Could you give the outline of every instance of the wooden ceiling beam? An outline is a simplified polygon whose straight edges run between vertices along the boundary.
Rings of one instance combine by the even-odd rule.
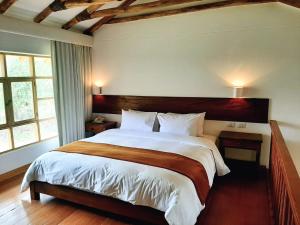
[[[5,13],[10,6],[17,1],[15,0],[3,0],[0,4],[0,14],[1,14]]]
[[[34,22],[39,23],[43,21],[45,19],[53,12],[66,9],[64,5],[65,0],[55,0],[34,18]]]
[[[280,0],[281,3],[292,6],[298,8],[300,8],[300,0]]]
[[[65,5],[66,8],[72,8],[76,7],[89,6],[94,5],[103,4],[114,1],[123,1],[121,0],[66,0],[64,5]]]
[[[108,16],[104,17],[101,19],[96,23],[89,28],[84,31],[83,33],[89,35],[91,35],[102,26],[107,23],[115,17],[115,15],[110,15],[112,16]],[[135,2],[137,0],[126,0],[117,7],[123,9],[124,9],[128,8],[131,4]]]
[[[39,23],[43,21],[45,19],[53,12],[55,12],[68,9],[70,8],[86,6],[90,6],[94,5],[103,4],[114,1],[122,1],[120,0],[55,0],[40,13],[34,18],[34,22]]]
[[[167,10],[159,12],[149,13],[141,15],[125,17],[117,18],[115,18],[107,22],[107,24],[112,24],[126,22],[139,20],[143,19],[147,19],[166,16],[174,15],[184,13],[194,12],[211,9],[224,8],[222,7],[239,6],[243,5],[256,4],[273,2],[277,2],[277,0],[226,0],[228,1],[217,2],[205,4],[194,6],[177,9],[171,10]]]
[[[172,6],[180,4],[195,2],[199,2],[203,0],[159,0],[157,1],[140,4],[135,5],[125,8],[119,8],[121,7],[105,9],[96,11],[97,12],[92,13],[90,19],[102,17],[111,16],[119,16],[126,13],[142,13],[146,10],[152,9],[154,8]]]
[[[97,5],[92,5],[85,9],[69,21],[62,26],[62,28],[67,30],[69,29],[78,23],[87,19],[90,15],[90,14],[94,12],[98,9],[104,5],[105,4],[95,4]]]

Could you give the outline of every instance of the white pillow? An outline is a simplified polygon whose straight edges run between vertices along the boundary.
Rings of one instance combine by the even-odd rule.
[[[159,122],[157,116],[157,112],[152,112],[155,113],[156,113],[155,119],[152,131],[155,132],[159,132]],[[130,109],[128,111],[138,112],[142,112],[144,111],[139,111]]]
[[[142,131],[153,131],[153,127],[154,123],[157,113],[155,112],[145,112],[129,110],[129,111],[122,110],[122,120],[120,128],[121,129],[137,130]]]
[[[177,134],[189,136],[202,136],[203,134],[203,128],[205,113],[195,114],[182,114],[168,113],[166,114],[160,113],[158,114],[158,118],[160,125],[160,132]]]
[[[204,124],[206,112],[201,113],[197,114],[199,115],[198,124],[198,129],[197,136],[201,137],[202,136],[204,135]]]

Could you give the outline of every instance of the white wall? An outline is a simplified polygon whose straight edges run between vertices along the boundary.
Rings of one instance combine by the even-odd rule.
[[[35,144],[13,151],[6,153],[0,155],[0,174],[2,174],[11,171],[24,165],[30,164],[33,161],[38,157],[43,154],[58,147],[58,138],[55,138]]]
[[[22,35],[32,37],[40,38],[48,40],[55,40],[70,43],[87,46],[92,46],[93,42],[93,37],[79,33],[72,32],[67,30],[45,25],[32,22],[24,21],[14,18],[2,15],[0,15],[0,31],[9,33]]]
[[[299,100],[300,88],[300,10],[278,3],[269,3],[269,4],[233,7],[138,21],[105,26],[96,33],[94,41],[94,80],[103,84],[103,94],[159,96],[185,96],[230,97],[232,92],[231,87],[233,82],[237,80],[243,83],[247,88],[245,93],[247,97],[271,98],[270,117],[279,121],[285,138],[297,166],[300,172],[300,104]],[[262,164],[267,164],[270,132],[268,125],[248,124],[244,131],[260,132],[264,134],[264,142],[263,155],[261,160]],[[226,122],[208,121],[205,128],[206,132],[216,134],[223,129],[228,129]]]
[[[2,174],[20,167],[30,163],[39,156],[44,153],[48,151],[53,149],[58,146],[58,141],[57,137],[52,139],[35,144],[13,151],[6,153],[0,154],[0,174]],[[46,55],[50,55],[50,41],[48,40],[25,36],[0,32],[0,51],[7,51]]]
[[[0,31],[0,51],[17,52],[36,54],[45,55],[51,55],[50,42],[49,40],[31,37],[3,32]]]

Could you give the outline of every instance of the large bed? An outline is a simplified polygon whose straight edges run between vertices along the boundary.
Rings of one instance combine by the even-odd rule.
[[[49,185],[57,185],[112,198],[121,200],[136,205],[149,207],[164,213],[164,217],[168,224],[179,225],[191,225],[195,224],[200,213],[206,205],[201,203],[197,195],[194,184],[188,177],[173,171],[161,168],[125,161],[102,157],[72,153],[68,153],[55,151],[52,151],[41,156],[32,163],[26,174],[22,183],[21,190],[26,190],[32,182],[38,182]],[[81,140],[88,143],[102,143],[114,145],[147,149],[151,151],[155,150],[174,153],[185,156],[198,161],[203,165],[207,174],[209,185],[212,186],[215,173],[219,175],[223,175],[229,172],[216,146],[212,137],[205,136],[201,137],[183,136],[179,135],[155,132],[145,132],[129,130],[115,129],[111,129],[93,137]]]

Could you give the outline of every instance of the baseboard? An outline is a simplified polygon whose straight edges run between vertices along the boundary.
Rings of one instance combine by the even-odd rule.
[[[12,178],[22,174],[26,172],[26,171],[30,165],[31,164],[26,164],[28,165],[25,165],[9,172],[5,173],[0,175],[0,183],[4,181]]]

